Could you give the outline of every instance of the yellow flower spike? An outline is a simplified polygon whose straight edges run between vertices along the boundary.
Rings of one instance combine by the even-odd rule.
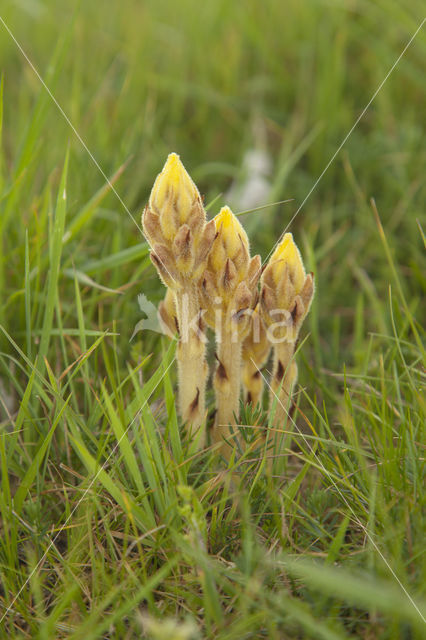
[[[171,153],[168,158],[161,172],[156,179],[147,205],[142,216],[143,229],[154,253],[154,260],[161,277],[165,284],[174,288],[184,288],[200,279],[205,268],[207,257],[215,236],[215,226],[213,220],[206,224],[206,215],[198,189],[185,169],[177,154]],[[170,284],[171,277],[175,282],[175,286]]]
[[[211,250],[210,257],[210,261],[213,271],[219,272],[222,269],[227,258],[231,259],[234,263],[241,277],[245,277],[245,272],[247,268],[249,253],[249,241],[246,233],[238,219],[233,213],[229,207],[225,205],[214,219],[216,230],[216,237]]]
[[[272,255],[267,268],[270,268],[272,277],[276,285],[279,286],[280,280],[285,270],[288,269],[290,279],[294,287],[296,294],[300,293],[304,285],[306,274],[300,252],[294,241],[291,233],[286,233],[284,237]]]
[[[306,274],[301,255],[291,233],[287,233],[282,240],[272,255],[261,277],[261,308],[262,316],[268,327],[283,320],[282,315],[289,314],[287,326],[283,323],[275,329],[281,336],[291,342],[295,341],[301,325],[308,311],[313,295],[313,283],[312,274]],[[278,338],[277,333],[272,338]]]
[[[165,238],[171,241],[181,225],[188,222],[195,206],[199,211],[200,217],[205,221],[205,214],[202,207],[200,194],[196,186],[190,177],[176,153],[170,153],[161,173],[156,178],[149,200],[149,207],[152,211],[160,216],[160,225]]]
[[[220,330],[226,332],[236,328],[231,326],[236,315],[244,309],[253,307],[257,301],[257,285],[260,273],[260,256],[256,256],[250,260],[248,237],[240,223],[229,207],[225,206],[213,220],[217,232],[208,257],[207,268],[203,275],[202,287],[204,307],[207,311],[206,319],[209,325],[215,330],[218,318],[221,325]],[[249,321],[248,317],[239,324],[238,331],[243,338],[248,329]],[[215,299],[219,300],[220,314],[217,309],[212,313],[213,303]],[[249,296],[251,301],[246,303]]]
[[[209,252],[216,234],[213,220],[207,223],[200,193],[176,153],[171,153],[154,183],[148,203],[142,215],[142,222],[144,233],[151,246],[151,259],[165,285],[169,288],[165,299],[160,306],[160,318],[170,335],[179,329],[179,340],[177,351],[179,390],[179,408],[182,419],[194,432],[199,431],[198,445],[202,446],[204,441],[205,401],[205,390],[207,375],[207,366],[205,360],[205,342],[203,332],[204,326],[200,314],[199,283],[206,266]]]
[[[237,218],[228,207],[223,207],[214,219],[216,234],[208,259],[207,267],[202,280],[202,299],[207,312],[205,316],[206,322],[216,331],[217,351],[216,355],[218,362],[213,381],[216,396],[217,408],[214,428],[212,434],[213,442],[222,443],[222,453],[228,457],[234,444],[233,439],[229,441],[230,447],[224,442],[224,438],[228,439],[231,434],[229,425],[235,425],[238,420],[241,385],[241,371],[242,343],[249,330],[250,324],[250,312],[257,303],[258,295],[257,289],[260,272],[260,257],[256,256],[250,260],[249,243],[247,235]]]
[[[291,404],[292,391],[297,380],[297,366],[294,360],[295,345],[303,322],[309,310],[314,293],[313,274],[306,274],[302,259],[291,233],[286,233],[271,257],[261,277],[260,311],[268,331],[269,338],[274,346],[274,358],[270,400],[271,407],[278,395],[278,401],[276,406],[275,421],[278,428],[286,425]]]

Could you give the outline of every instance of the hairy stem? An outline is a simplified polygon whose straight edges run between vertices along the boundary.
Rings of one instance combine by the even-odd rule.
[[[224,331],[218,344],[217,354],[218,360],[218,365],[214,377],[214,386],[216,394],[216,402],[217,410],[213,438],[213,442],[223,442],[223,446],[222,450],[225,454],[230,452],[229,446],[224,443],[224,438],[228,439],[231,435],[231,431],[228,425],[236,425],[239,414],[239,404],[241,385],[241,357],[242,343],[233,333]],[[232,446],[233,439],[229,442]]]
[[[205,359],[205,339],[199,314],[200,309],[197,289],[194,284],[175,292],[177,318],[179,329],[179,341],[177,349],[179,396],[179,411],[183,420],[190,428],[193,435],[202,428],[203,432],[199,437],[198,446],[202,447],[205,442],[205,388],[208,368]]]
[[[242,376],[244,389],[244,400],[247,405],[251,403],[254,408],[258,404],[261,399],[263,390],[263,380],[260,370],[259,372],[260,367],[253,358],[245,358],[244,361]]]
[[[273,372],[271,381],[270,406],[276,401],[275,417],[274,421],[277,426],[282,427],[288,423],[292,403],[291,401],[292,391],[297,379],[297,365],[294,359],[295,342],[283,342],[283,343],[275,345],[274,350]]]

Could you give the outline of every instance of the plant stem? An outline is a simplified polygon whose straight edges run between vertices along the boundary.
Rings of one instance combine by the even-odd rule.
[[[250,404],[255,408],[261,399],[263,390],[263,379],[259,369],[260,368],[254,360],[250,359],[244,359],[242,377],[244,388],[244,400],[246,404]]]
[[[229,331],[223,331],[217,350],[218,364],[214,377],[214,386],[216,394],[216,403],[217,409],[213,439],[214,442],[223,442],[223,438],[227,439],[232,436],[228,425],[236,425],[239,415],[239,404],[241,385],[241,361],[242,341]],[[224,442],[223,452],[229,452],[229,448]],[[235,440],[231,440],[231,446]]]
[[[190,427],[193,435],[203,427],[203,431],[198,441],[198,448],[203,447],[205,440],[205,388],[208,370],[205,358],[205,340],[199,313],[200,309],[197,288],[194,284],[189,285],[175,292],[176,308],[179,330],[179,341],[177,349],[179,396],[179,408],[181,417]]]
[[[297,365],[294,359],[295,342],[285,342],[275,345],[274,350],[273,375],[271,380],[270,407],[276,402],[275,416],[274,421],[277,426],[281,427],[286,425],[290,416],[292,391],[297,379]]]
[[[260,370],[264,366],[268,359],[271,347],[265,327],[257,309],[255,312],[250,319],[250,330],[243,343],[242,352],[242,378],[245,404],[252,404],[253,407],[262,402],[263,386],[263,378]]]

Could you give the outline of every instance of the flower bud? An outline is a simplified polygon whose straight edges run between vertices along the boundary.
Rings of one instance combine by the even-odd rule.
[[[264,279],[271,279],[277,288],[282,282],[288,278],[294,288],[295,294],[299,294],[303,286],[306,275],[302,259],[298,248],[294,241],[291,233],[286,233],[269,260],[268,266],[265,270]]]
[[[261,264],[260,255],[250,259],[248,237],[237,218],[228,207],[223,207],[213,220],[215,227],[215,237],[208,258],[207,269],[204,271],[201,290],[204,305],[207,311],[206,316],[207,323],[217,331],[237,332],[239,338],[243,339],[250,325],[249,311],[257,304],[258,292],[257,288]],[[218,307],[217,300],[221,301]]]
[[[286,233],[271,257],[261,277],[261,311],[263,319],[268,327],[275,325],[275,337],[285,338],[290,341],[295,341],[303,321],[307,314],[313,297],[314,290],[312,274],[306,274],[302,259],[291,233]],[[288,312],[288,322],[286,326],[274,324],[278,310]],[[276,335],[277,329],[280,335]]]
[[[237,218],[232,212],[229,207],[224,206],[214,219],[216,230],[216,237],[212,246],[209,262],[213,271],[218,272],[222,269],[227,259],[232,260],[238,272],[240,279],[246,276],[249,259],[249,243],[247,235],[242,226]]]
[[[172,240],[182,224],[191,223],[191,227],[200,227],[205,220],[205,214],[198,189],[190,177],[176,153],[170,153],[163,169],[156,179],[149,200],[149,208],[158,215],[162,232],[166,240]]]
[[[163,169],[156,179],[150,195],[149,203],[145,208],[142,217],[142,222],[145,236],[154,250],[153,261],[163,281],[174,289],[185,288],[192,282],[199,282],[207,263],[207,257],[216,234],[214,221],[206,222],[206,216],[198,189],[185,169],[177,154],[172,153],[168,157]],[[164,247],[158,252],[155,247]]]

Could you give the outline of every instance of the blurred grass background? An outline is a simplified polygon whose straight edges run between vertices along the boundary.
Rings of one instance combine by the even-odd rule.
[[[191,451],[179,442],[179,426],[173,414],[173,366],[152,397],[141,383],[161,371],[168,343],[151,333],[128,342],[140,315],[136,296],[143,291],[155,303],[165,294],[151,265],[137,223],[155,177],[170,150],[178,152],[195,181],[216,214],[232,184],[245,182],[242,168],[247,150],[257,149],[269,154],[272,164],[265,204],[291,198],[293,202],[268,207],[242,216],[255,252],[267,255],[425,16],[423,3],[415,1],[248,2],[142,1],[119,2],[3,1],[0,12],[0,61],[3,80],[0,174],[0,305],[2,476],[0,580],[3,607],[11,606],[0,627],[5,637],[133,638],[142,632],[136,607],[154,616],[189,616],[195,627],[182,633],[219,638],[272,637],[422,638],[422,618],[389,570],[390,565],[416,599],[424,592],[422,506],[424,402],[421,397],[425,279],[424,247],[425,161],[424,135],[426,34],[424,26],[290,226],[308,267],[316,273],[317,295],[304,332],[307,338],[300,356],[300,428],[309,434],[319,463],[304,441],[296,466],[289,453],[271,471],[263,467],[258,453],[240,464],[238,484],[213,469],[209,456],[187,462]],[[138,450],[134,461],[129,449],[107,462],[108,475],[95,484],[68,523],[72,530],[58,547],[48,547],[53,528],[62,524],[93,477],[96,461],[104,463],[135,409],[143,405],[142,418],[160,442],[151,474],[143,429],[129,441]],[[106,175],[120,174],[114,184],[120,198],[105,188],[105,180],[4,27],[17,39]],[[184,546],[196,522],[209,522],[200,545]],[[327,559],[327,568],[294,563],[293,554]],[[48,567],[36,572],[12,606],[11,601],[45,552]],[[141,543],[149,529],[168,523],[158,542]],[[156,637],[173,637],[150,622],[143,633]],[[331,574],[334,561],[361,574]],[[173,559],[168,577],[146,586]],[[176,483],[195,487],[192,498],[176,491]],[[376,536],[378,550],[365,536],[364,526]],[[146,490],[143,514],[136,510]],[[60,198],[66,181],[66,203]]]

